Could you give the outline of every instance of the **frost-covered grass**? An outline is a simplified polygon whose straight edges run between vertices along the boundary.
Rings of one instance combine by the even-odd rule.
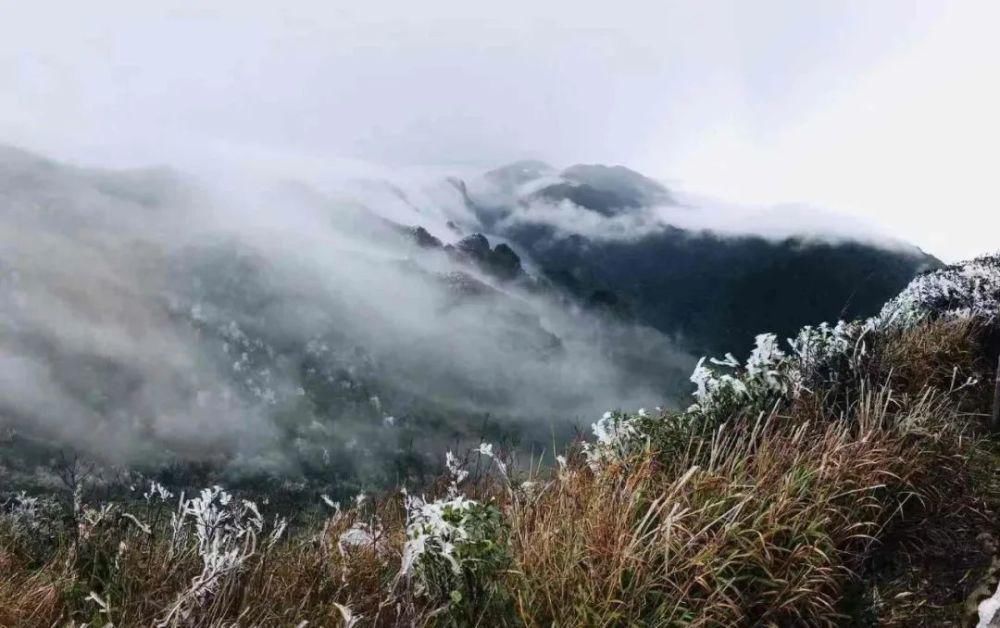
[[[356,499],[347,508],[317,495],[317,515],[289,522],[269,511],[268,504],[212,486],[190,496],[148,481],[131,498],[103,504],[79,489],[61,500],[16,493],[0,500],[0,626],[370,626],[619,626],[843,625],[848,621],[891,619],[899,625],[944,625],[958,613],[944,603],[916,603],[915,589],[934,579],[917,572],[912,586],[893,588],[908,568],[899,548],[958,547],[957,529],[995,517],[1000,491],[975,466],[988,448],[976,435],[993,365],[984,360],[982,340],[995,321],[999,284],[994,261],[978,261],[978,270],[948,269],[919,279],[872,320],[807,327],[787,342],[764,333],[745,362],[733,356],[701,362],[693,375],[694,403],[684,411],[609,412],[594,425],[594,438],[556,456],[552,466],[520,465],[486,442],[463,458],[448,453],[439,483]],[[946,595],[961,597],[974,580],[974,565],[959,565]],[[895,580],[873,580],[873,565],[888,565]]]
[[[921,334],[909,334],[906,342],[897,341],[899,336],[937,321],[955,324],[927,328],[936,332],[957,330],[959,335],[972,333],[966,326],[995,330],[1000,312],[1000,257],[983,257],[919,276],[899,295],[887,303],[877,315],[863,321],[842,321],[803,327],[796,336],[783,341],[769,332],[756,336],[754,349],[744,363],[729,353],[723,359],[701,358],[692,375],[694,403],[682,414],[693,429],[712,429],[739,416],[752,416],[775,409],[813,391],[833,392],[856,388],[866,381],[881,382],[891,377],[892,368],[906,372],[920,366],[918,359],[904,360],[897,349],[921,347]],[[633,414],[609,412],[593,425],[594,442],[585,448],[592,463],[629,454],[663,432],[658,422],[664,415],[660,412],[654,421],[642,410]],[[974,365],[953,358],[953,380],[959,370],[974,371]],[[976,377],[974,372],[962,380],[951,382],[952,388],[972,386]],[[940,359],[930,364],[938,367]],[[959,346],[958,340],[948,346]]]
[[[930,317],[961,318],[975,318],[985,322],[994,322],[1000,314],[1000,256],[986,256],[954,265],[917,277],[899,296],[887,303],[876,318],[881,327],[909,327]]]
[[[0,625],[33,626],[75,624],[130,626],[303,625],[509,625],[841,625],[838,604],[881,541],[895,535],[903,521],[961,510],[970,490],[962,457],[974,441],[965,439],[950,396],[939,391],[909,402],[884,389],[865,392],[850,406],[848,422],[804,396],[794,407],[723,428],[709,437],[692,435],[666,457],[649,447],[594,469],[582,452],[571,452],[564,464],[547,471],[461,476],[474,465],[460,465],[424,496],[389,494],[342,509],[331,508],[321,521],[286,529],[263,509],[213,487],[193,498],[177,497],[100,507],[84,504],[85,519],[76,538],[66,534],[53,543],[26,541],[33,524],[18,509],[16,534],[0,533],[0,560],[9,576],[0,582]]]

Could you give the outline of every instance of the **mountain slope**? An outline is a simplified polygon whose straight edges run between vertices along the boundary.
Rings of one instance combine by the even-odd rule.
[[[790,334],[807,321],[869,316],[920,272],[938,267],[941,262],[915,248],[890,242],[880,245],[865,237],[825,239],[822,234],[796,233],[793,223],[785,236],[767,238],[750,233],[721,235],[712,231],[678,227],[668,221],[671,215],[684,224],[697,223],[699,207],[681,206],[666,187],[623,167],[573,166],[560,173],[538,166],[513,165],[487,173],[482,179],[462,188],[466,202],[486,228],[513,242],[549,279],[581,300],[610,299],[642,322],[679,339],[697,353],[747,350],[757,329],[770,328],[783,335]]]
[[[989,625],[996,613],[999,488],[995,472],[1000,450],[982,431],[993,390],[997,328],[1000,268],[997,258],[985,258],[920,277],[870,319],[805,327],[786,345],[763,333],[745,364],[731,356],[696,368],[694,404],[684,411],[607,413],[593,425],[593,437],[556,455],[551,465],[517,467],[510,453],[485,441],[472,451],[444,454],[444,473],[432,482],[401,481],[394,491],[356,497],[346,508],[319,493],[305,504],[288,504],[289,485],[182,491],[191,487],[118,473],[78,476],[76,463],[53,467],[69,479],[63,489],[49,487],[33,495],[0,489],[0,552],[7,570],[0,582],[0,624],[49,626],[98,614],[118,625],[317,624],[339,621],[358,626],[715,625],[960,627]]]
[[[27,451],[35,440],[124,464],[205,463],[235,479],[244,476],[298,477],[344,490],[358,482],[382,485],[401,475],[420,472],[424,459],[450,442],[471,442],[484,435],[544,447],[554,436],[562,440],[607,403],[624,406],[661,404],[681,389],[693,360],[653,329],[575,309],[560,295],[542,289],[509,246],[472,235],[447,247],[426,231],[386,219],[358,200],[346,201],[296,182],[246,182],[237,195],[172,171],[104,171],[69,166],[11,149],[0,154],[0,422],[19,436],[8,449]]]
[[[72,167],[11,149],[0,151],[0,421],[20,438],[8,450],[33,451],[38,442],[72,448],[114,463],[160,465],[177,460],[208,465],[231,483],[243,477],[304,478],[309,485],[346,490],[360,482],[377,486],[423,469],[447,443],[469,443],[486,436],[540,449],[564,440],[606,408],[673,407],[685,399],[696,354],[746,350],[759,328],[789,334],[807,321],[868,313],[929,258],[854,242],[827,243],[713,235],[664,225],[652,212],[663,203],[690,214],[663,185],[621,167],[577,166],[560,173],[533,161],[487,174],[485,183],[448,186],[458,205],[391,185],[386,194],[349,197],[301,182],[241,180],[238,193],[170,170],[110,171]],[[583,233],[572,233],[553,220],[553,208],[580,219]],[[404,211],[382,213],[387,198],[396,200]],[[429,215],[440,219],[433,234],[422,223]]]

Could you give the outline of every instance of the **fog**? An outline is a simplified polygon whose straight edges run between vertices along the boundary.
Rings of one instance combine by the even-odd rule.
[[[110,171],[75,167],[6,147],[0,156],[0,265],[3,288],[0,298],[0,423],[20,432],[112,462],[127,463],[178,456],[282,473],[298,471],[302,459],[365,456],[398,449],[402,435],[429,450],[475,438],[483,420],[530,440],[563,439],[608,408],[673,404],[693,360],[656,331],[583,311],[528,276],[504,282],[442,250],[420,248],[408,228],[421,225],[447,241],[461,237],[446,221],[471,224],[454,187],[426,172],[423,188],[404,172],[398,183],[333,175],[320,184],[231,167],[224,176],[207,178],[175,170]]]

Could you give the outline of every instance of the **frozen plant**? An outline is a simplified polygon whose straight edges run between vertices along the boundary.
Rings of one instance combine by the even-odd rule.
[[[506,569],[509,562],[506,545],[506,529],[500,512],[495,507],[459,496],[429,502],[403,492],[407,518],[406,530],[407,540],[404,546],[400,576],[414,583],[415,593],[449,604],[449,608],[463,608],[475,600],[492,600],[490,593],[497,585],[499,571]]]
[[[359,615],[355,615],[351,609],[344,605],[334,602],[334,605],[340,614],[343,621],[343,628],[352,628],[360,622],[363,616]]]
[[[449,473],[450,481],[448,493],[449,497],[457,497],[459,494],[459,486],[469,475],[468,471],[462,468],[461,462],[458,459],[450,450],[446,454],[446,467]]]
[[[174,495],[165,486],[155,481],[151,481],[149,489],[143,493],[143,497],[148,504],[152,499],[156,498],[163,501],[169,501]]]
[[[439,558],[447,562],[455,573],[460,573],[460,566],[455,557],[456,544],[460,543],[468,537],[468,532],[463,528],[464,514],[477,503],[462,496],[428,502],[419,497],[404,494],[404,503],[407,514],[406,534],[408,539],[404,546],[401,570],[402,575],[410,577],[423,560]]]
[[[957,318],[976,318],[988,323],[994,323],[1000,315],[1000,256],[978,258],[970,261],[940,269],[917,277],[895,298],[887,303],[873,322],[879,329],[906,329],[930,317]]]
[[[61,527],[61,514],[62,508],[56,499],[49,497],[35,497],[21,491],[4,501],[0,501],[0,522],[8,526],[15,534],[33,537],[37,539],[53,537]]]
[[[196,544],[197,552],[202,562],[202,570],[192,581],[187,590],[179,596],[160,625],[171,625],[190,617],[191,613],[214,596],[227,578],[236,574],[257,551],[258,541],[264,530],[264,519],[255,502],[235,499],[219,485],[202,490],[198,496],[187,500],[181,495],[178,511],[172,522],[175,545],[190,537]],[[285,529],[286,521],[277,518],[266,546],[273,546]]]
[[[780,349],[776,334],[766,333],[755,337],[755,346],[745,364],[745,372],[748,390],[752,390],[753,384],[772,392],[782,394],[787,394],[797,377],[798,370],[797,365],[792,364],[785,352]]]
[[[382,527],[376,518],[369,522],[357,522],[339,536],[338,541],[338,550],[343,556],[350,548],[359,547],[376,547],[377,541],[383,537]]]
[[[490,459],[496,466],[505,480],[509,482],[510,478],[509,478],[507,465],[494,452],[492,444],[483,442],[475,451],[480,455]]]
[[[645,441],[644,432],[638,425],[640,417],[635,417],[619,412],[608,411],[604,413],[600,419],[592,425],[592,431],[595,437],[595,443],[584,443],[583,450],[588,463],[596,471],[602,464],[615,459],[622,459],[633,453]]]
[[[327,494],[323,494],[319,496],[326,506],[334,510],[335,514],[339,514],[341,510],[341,506],[339,502],[333,501]]]
[[[834,327],[825,322],[815,327],[811,326],[804,326],[795,337],[787,340],[792,352],[798,360],[800,369],[804,371],[811,371],[821,367],[837,357],[847,355],[852,351],[860,329],[858,324],[839,321]]]

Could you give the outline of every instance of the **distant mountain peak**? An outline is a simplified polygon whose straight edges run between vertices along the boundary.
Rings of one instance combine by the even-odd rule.
[[[535,160],[522,160],[499,167],[484,174],[485,178],[491,182],[502,187],[508,187],[512,188],[543,177],[556,174],[557,170],[549,164]]]
[[[663,200],[670,197],[670,192],[664,185],[638,172],[624,166],[618,165],[610,166],[599,164],[577,164],[563,170],[560,175],[566,179],[589,185],[602,190],[623,190],[628,189],[646,196],[650,200]]]
[[[557,203],[568,201],[580,207],[609,217],[637,208],[676,203],[669,190],[662,184],[622,165],[577,164],[560,171],[543,162],[535,161],[518,161],[487,172],[484,179],[501,190],[531,199],[539,199]]]

